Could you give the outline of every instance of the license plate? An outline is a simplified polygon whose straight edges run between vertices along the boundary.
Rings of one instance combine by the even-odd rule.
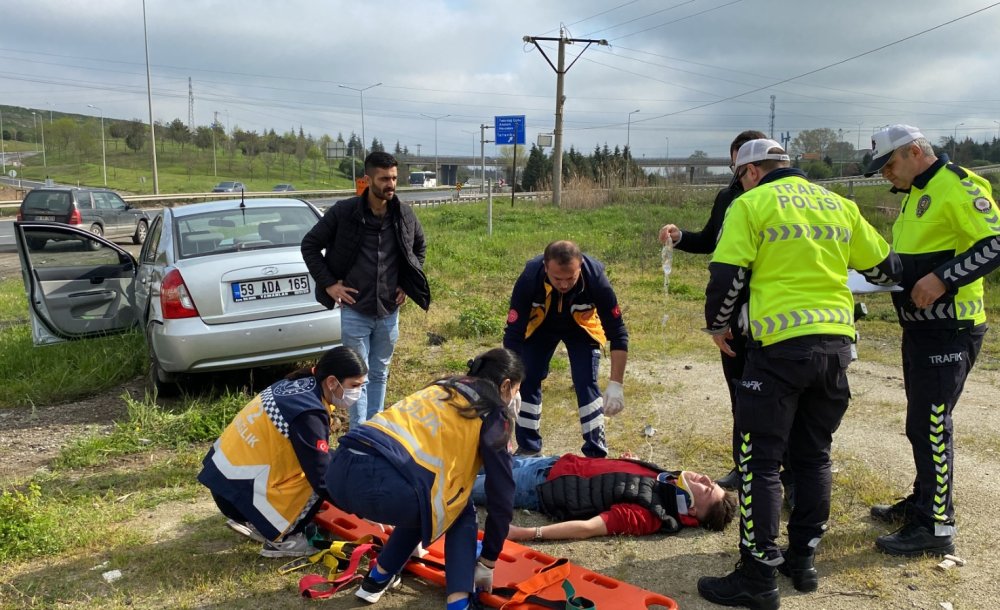
[[[275,278],[260,279],[250,281],[230,283],[234,302],[241,302],[259,300],[305,294],[310,293],[310,284],[308,274]]]
[[[41,221],[54,221],[55,219],[56,218],[52,215],[38,215],[37,217],[36,215],[36,220]]]

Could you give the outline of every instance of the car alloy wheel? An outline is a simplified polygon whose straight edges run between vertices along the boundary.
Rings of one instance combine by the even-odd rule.
[[[142,220],[138,223],[136,231],[132,238],[133,243],[137,245],[143,244],[146,239],[148,231],[148,226],[145,220]]]

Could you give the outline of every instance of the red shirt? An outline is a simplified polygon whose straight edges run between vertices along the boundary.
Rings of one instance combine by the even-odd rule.
[[[614,472],[622,472],[655,478],[658,473],[631,461],[601,458],[592,458],[566,454],[557,460],[550,471],[547,481],[566,475],[586,478]],[[643,535],[655,533],[661,529],[662,521],[644,507],[635,504],[621,503],[613,505],[611,509],[600,514],[609,534],[618,535]]]

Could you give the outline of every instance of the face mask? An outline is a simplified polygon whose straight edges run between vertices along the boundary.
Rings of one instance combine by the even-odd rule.
[[[362,394],[362,390],[361,386],[356,388],[344,388],[343,396],[339,398],[335,396],[331,397],[331,403],[342,409],[347,409],[359,400]]]

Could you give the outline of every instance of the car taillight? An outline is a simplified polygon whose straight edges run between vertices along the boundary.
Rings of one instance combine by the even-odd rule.
[[[78,225],[83,224],[81,215],[78,209],[74,207],[71,213],[68,224],[74,225]]]
[[[160,296],[162,312],[164,319],[175,319],[197,317],[199,314],[180,273],[177,269],[173,269],[162,279]]]
[[[22,221],[23,219],[23,215],[19,208],[19,210],[16,215],[16,220],[18,221]]]

